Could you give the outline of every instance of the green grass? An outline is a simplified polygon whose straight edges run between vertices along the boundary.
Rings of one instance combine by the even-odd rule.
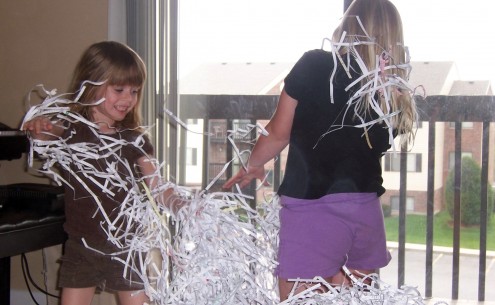
[[[434,216],[433,241],[434,245],[441,246],[452,247],[453,243],[453,229],[450,223],[451,219],[447,211],[443,211]],[[426,244],[426,216],[422,215],[406,215],[406,243]],[[460,247],[470,249],[479,249],[479,235],[480,229],[477,227],[462,227],[460,235]],[[398,216],[393,216],[385,218],[385,223],[388,241],[398,241]],[[487,250],[495,251],[495,214],[488,225],[487,232]]]

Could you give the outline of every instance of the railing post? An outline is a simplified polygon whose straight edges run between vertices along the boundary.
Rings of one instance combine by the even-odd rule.
[[[210,132],[209,127],[210,129],[210,121],[208,117],[205,117],[203,123],[203,150],[202,155],[203,161],[202,182],[202,189],[205,190],[209,183],[209,168],[210,166],[208,160],[209,160]]]
[[[407,144],[403,144],[401,147],[400,158],[400,179],[399,202],[399,216],[398,257],[398,286],[401,287],[405,282],[405,248],[406,226],[406,210],[407,188]]]
[[[432,287],[433,251],[434,221],[434,198],[435,190],[434,186],[435,174],[435,143],[436,139],[435,135],[436,131],[436,122],[431,118],[428,123],[429,127],[428,132],[428,163],[427,186],[427,203],[426,210],[427,214],[426,225],[426,242],[425,285],[425,297],[432,297]]]
[[[489,213],[488,212],[488,186],[489,142],[489,134],[490,122],[485,121],[483,122],[482,145],[481,177],[480,200],[480,243],[479,268],[478,291],[478,301],[484,301],[485,299],[486,264],[487,240],[487,222]]]
[[[459,270],[460,248],[460,236],[461,216],[460,212],[461,190],[461,169],[462,159],[461,161],[462,154],[461,135],[462,123],[456,120],[455,125],[455,157],[454,180],[454,211],[453,216],[454,220],[453,239],[453,253],[452,276],[452,299],[457,301],[459,292]]]

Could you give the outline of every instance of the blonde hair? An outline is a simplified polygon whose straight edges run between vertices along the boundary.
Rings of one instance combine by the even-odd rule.
[[[141,119],[140,106],[142,98],[142,88],[146,80],[146,68],[142,60],[137,53],[130,48],[120,43],[112,41],[103,41],[89,46],[82,55],[74,71],[72,80],[69,87],[73,100],[77,97],[82,84],[86,81],[95,82],[104,82],[104,85],[96,85],[89,83],[85,83],[86,88],[79,98],[79,103],[73,104],[71,111],[77,112],[90,121],[91,117],[90,107],[80,104],[90,104],[95,102],[101,97],[101,93],[110,85],[129,85],[139,87],[138,98],[138,102],[134,108],[130,111],[122,121],[116,123],[115,127],[134,128],[138,128],[141,124]]]
[[[410,71],[402,66],[407,63],[406,53],[404,42],[401,17],[395,6],[389,0],[354,0],[346,11],[342,21],[333,34],[333,41],[338,42],[344,36],[344,42],[352,44],[352,48],[342,48],[339,52],[340,54],[357,52],[369,71],[376,69],[378,59],[385,51],[388,57],[390,69],[386,70],[382,78],[393,75],[407,82]],[[417,121],[417,110],[411,93],[399,86],[394,88],[388,87],[389,105],[390,109],[386,112],[385,100],[381,97],[380,106],[385,113],[393,113],[400,110],[399,114],[391,118],[393,128],[408,142],[414,139],[413,123]],[[369,103],[364,103],[365,110],[369,111]],[[366,83],[370,79],[362,79],[361,84]],[[368,95],[366,99],[373,98]]]

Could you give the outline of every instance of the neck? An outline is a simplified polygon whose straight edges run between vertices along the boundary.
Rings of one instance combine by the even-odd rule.
[[[99,127],[99,131],[102,133],[109,134],[115,133],[117,130],[118,129],[114,126],[109,126],[107,123],[103,122],[95,122],[97,123]]]

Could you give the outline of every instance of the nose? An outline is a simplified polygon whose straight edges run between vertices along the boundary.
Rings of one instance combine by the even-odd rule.
[[[123,92],[121,98],[125,101],[132,102],[134,98],[134,96],[132,88],[126,88]]]

